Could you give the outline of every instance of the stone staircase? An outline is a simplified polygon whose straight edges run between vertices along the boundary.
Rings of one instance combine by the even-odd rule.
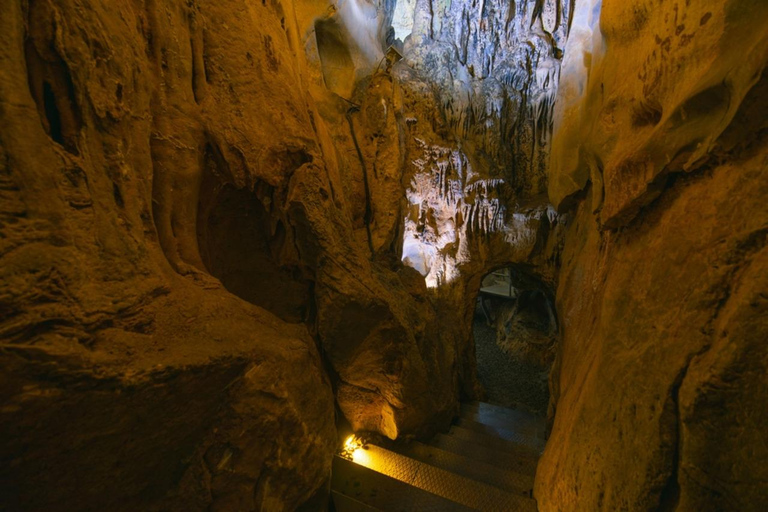
[[[333,462],[332,499],[336,512],[382,511],[388,512],[425,511],[443,512],[472,510],[510,512],[515,511],[534,512],[538,509],[532,497],[533,480],[538,459],[545,445],[545,420],[526,412],[479,402],[462,404],[461,414],[447,434],[439,434],[427,443],[413,442],[406,445],[385,448],[371,444],[353,451],[350,459],[337,455]]]

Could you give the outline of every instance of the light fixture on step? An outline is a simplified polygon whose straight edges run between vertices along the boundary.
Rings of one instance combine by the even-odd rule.
[[[346,438],[340,455],[346,459],[358,462],[365,455],[364,450],[367,449],[365,441],[361,438],[353,434]]]

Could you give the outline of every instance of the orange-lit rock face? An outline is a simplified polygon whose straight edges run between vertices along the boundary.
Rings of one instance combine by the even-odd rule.
[[[694,177],[680,179],[622,233],[601,232],[586,200],[581,204],[563,256],[558,305],[562,327],[560,375],[553,381],[558,404],[551,436],[537,472],[536,494],[541,510],[559,510],[571,506],[579,510],[618,509],[649,510],[679,502],[679,510],[728,510],[734,502],[739,510],[759,510],[766,504],[763,463],[768,455],[760,439],[767,419],[763,403],[766,396],[765,355],[766,274],[765,226],[768,216],[763,198],[768,189],[765,170],[766,152],[762,145]]]
[[[603,0],[599,26],[603,38],[589,38],[589,21],[569,40],[554,135],[549,197],[561,208],[576,206],[577,213],[566,239],[557,297],[562,330],[559,374],[552,381],[556,407],[552,435],[538,469],[535,493],[541,510],[762,510],[768,503],[765,482],[768,452],[761,438],[766,423],[766,296],[766,228],[768,217],[765,135],[767,36],[763,26],[768,16],[765,2],[627,2]],[[581,10],[595,7],[583,1]]]
[[[757,1],[671,2],[660,8],[651,2],[603,1],[599,29],[591,18],[585,25],[596,29],[592,39],[583,33],[584,25],[576,24],[581,33],[570,39],[566,54],[571,64],[562,77],[568,91],[558,104],[550,181],[550,197],[557,207],[591,181],[599,193],[594,196],[594,209],[601,209],[602,224],[612,228],[627,224],[639,210],[657,197],[669,173],[697,170],[707,159],[707,155],[721,146],[720,137],[734,119],[745,96],[759,80],[768,54],[768,36],[761,27],[768,14],[766,3]],[[577,19],[595,11],[594,1],[579,3]],[[579,60],[586,65],[579,69]]]
[[[296,84],[307,78],[306,64],[296,57],[300,39],[293,6],[276,2],[100,2],[11,2],[0,6],[0,172],[2,333],[1,487],[3,506],[18,510],[118,509],[235,510],[295,508],[310,499],[327,478],[335,439],[332,389],[315,342],[304,326],[285,323],[271,313],[231,294],[209,271],[242,297],[294,322],[306,315],[308,297],[279,297],[307,286],[286,214],[291,176],[303,176],[320,152],[308,93]],[[239,264],[248,261],[282,271],[265,283],[253,278]],[[243,212],[259,212],[248,226],[237,216]],[[226,222],[212,222],[210,212],[227,214]],[[302,7],[319,15],[326,6],[307,4]],[[254,239],[257,257],[241,246]]]

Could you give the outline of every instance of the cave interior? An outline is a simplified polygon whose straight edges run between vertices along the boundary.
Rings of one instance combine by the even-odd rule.
[[[4,0],[0,10],[0,511],[520,511],[760,512],[768,510],[768,102],[768,1],[756,0]]]

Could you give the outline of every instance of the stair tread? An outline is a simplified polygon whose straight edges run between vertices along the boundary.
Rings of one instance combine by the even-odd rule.
[[[380,509],[370,506],[351,497],[334,490],[331,493],[332,500],[335,508],[335,512],[382,512]]]
[[[529,434],[533,434],[542,439],[544,439],[546,428],[546,422],[545,418],[536,416],[528,412],[515,409],[509,409],[480,402],[462,404],[461,409],[461,417],[479,423],[502,428],[507,430]]]
[[[333,462],[332,495],[337,512],[418,511],[511,511],[536,512],[537,506],[531,496],[536,467],[545,443],[546,420],[523,410],[505,408],[481,402],[461,404],[461,415],[448,433],[439,434],[427,443],[413,442],[407,445],[398,445],[390,450],[374,445],[356,451],[352,461],[336,456]]]
[[[355,462],[368,468],[459,504],[482,511],[536,510],[535,502],[531,498],[507,491],[480,481],[474,480],[464,476],[371,444],[368,449],[355,458]]]
[[[543,445],[539,445],[537,438],[526,438],[521,436],[518,442],[505,439],[497,435],[475,429],[468,428],[464,425],[454,424],[448,434],[458,438],[464,439],[478,444],[525,457],[530,457],[537,459],[540,457]]]
[[[333,463],[332,490],[349,497],[370,507],[389,512],[410,512],[415,510],[429,512],[466,512],[472,509],[452,501],[428,492],[396,479],[360,465],[335,455]]]
[[[437,434],[428,444],[444,450],[459,454],[506,470],[528,475],[535,475],[537,460],[533,458],[526,457],[520,458],[515,455],[510,453],[474,443],[470,441],[445,434]]]
[[[486,483],[507,491],[527,496],[531,495],[533,484],[533,476],[503,469],[496,466],[433,446],[418,442],[412,442],[407,445],[396,446],[394,451],[409,457],[464,476],[468,478]]]
[[[490,436],[500,438],[513,443],[529,447],[535,452],[540,453],[544,450],[545,440],[540,437],[538,433],[534,434],[512,430],[499,426],[480,423],[470,419],[461,417],[456,419],[454,425],[463,428],[476,431]]]
[[[498,405],[487,402],[481,402],[476,401],[472,402],[462,402],[461,405],[474,409],[493,411],[504,414],[508,414],[516,418],[528,419],[534,421],[542,421],[543,417],[537,414],[532,413],[526,409],[521,409],[514,407],[506,407],[502,405]]]

